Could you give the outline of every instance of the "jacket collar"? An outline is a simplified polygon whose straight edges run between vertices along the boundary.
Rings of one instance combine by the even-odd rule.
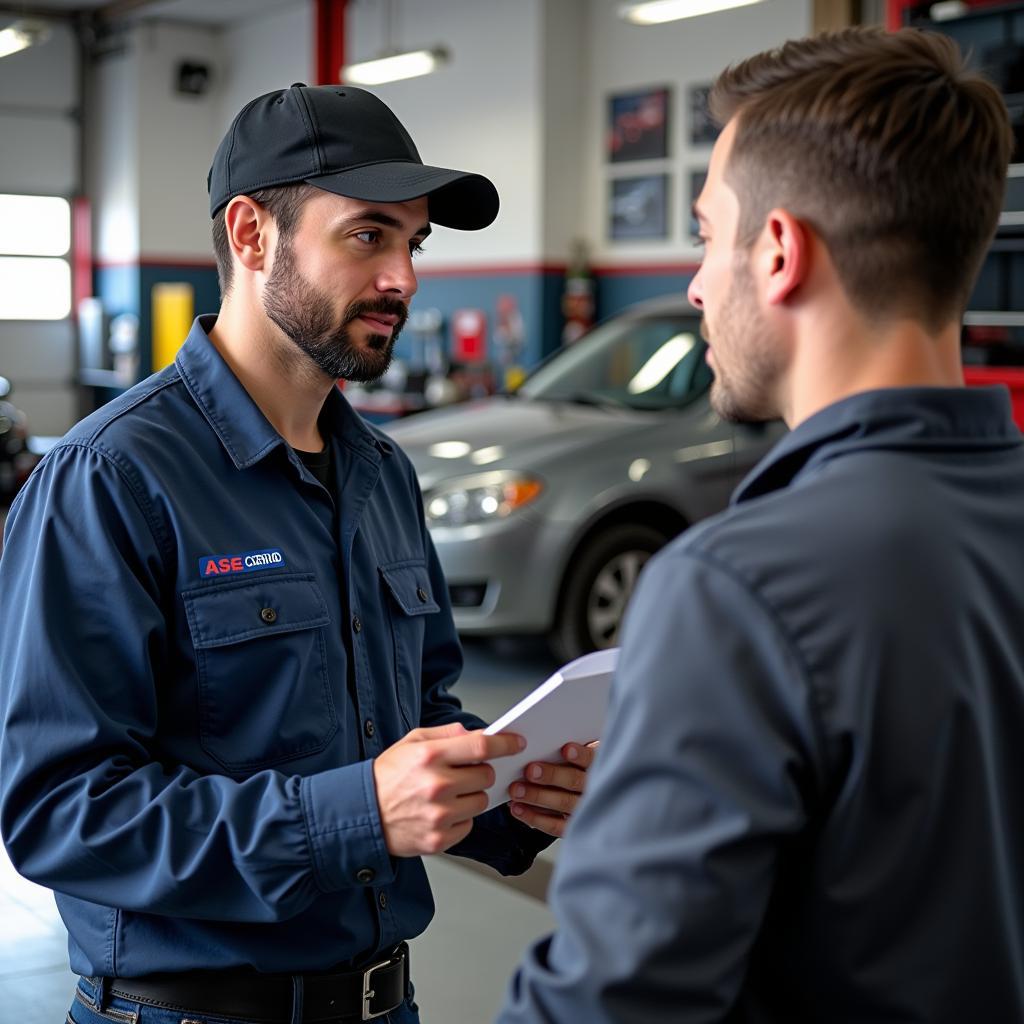
[[[241,469],[254,465],[285,442],[248,393],[210,340],[209,333],[216,321],[215,314],[197,317],[185,342],[175,358],[176,366],[187,389],[237,468]],[[321,429],[364,457],[376,462],[393,451],[390,445],[374,433],[351,407],[337,388],[331,388],[319,420]]]
[[[878,389],[849,396],[813,414],[782,438],[738,486],[730,503],[737,504],[786,487],[799,476],[834,457],[858,450],[928,450],[967,451],[1020,446],[1024,441],[1012,418],[1009,394],[1003,386],[979,388],[945,388],[931,387]]]

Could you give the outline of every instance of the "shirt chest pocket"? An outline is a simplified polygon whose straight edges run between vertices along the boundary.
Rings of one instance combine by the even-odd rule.
[[[339,725],[329,683],[324,629],[331,621],[320,590],[313,575],[291,574],[223,584],[182,594],[196,657],[201,746],[229,771],[252,771],[320,751],[330,742]]]
[[[407,729],[415,728],[419,725],[421,698],[421,669],[426,617],[441,610],[433,597],[425,562],[419,560],[401,562],[379,567],[379,572],[389,596],[387,603],[393,644],[395,675],[400,710]]]

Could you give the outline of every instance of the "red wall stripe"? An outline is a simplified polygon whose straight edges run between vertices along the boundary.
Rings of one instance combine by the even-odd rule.
[[[455,265],[427,267],[420,266],[415,269],[419,278],[443,277],[508,276],[523,276],[545,274],[565,274],[566,263],[524,262],[522,263]]]
[[[547,274],[562,275],[567,272],[567,264],[562,262],[524,262],[518,263],[446,265],[416,268],[419,278],[497,276],[523,276]],[[98,269],[109,269],[121,267],[174,267],[215,270],[216,264],[213,258],[148,255],[143,257],[116,259],[96,259],[93,265]],[[698,263],[653,263],[649,264],[600,265],[591,268],[594,277],[661,275],[692,275],[700,268]]]
[[[148,256],[143,258],[99,259],[94,262],[95,268],[101,270],[125,267],[158,268],[170,267],[175,268],[203,270],[216,270],[216,264],[213,258],[206,259],[200,258],[186,258],[170,256],[165,257],[157,256]]]
[[[612,265],[598,265],[593,268],[593,272],[596,277],[615,276],[670,275],[693,275],[699,270],[699,263],[686,263],[663,263]]]

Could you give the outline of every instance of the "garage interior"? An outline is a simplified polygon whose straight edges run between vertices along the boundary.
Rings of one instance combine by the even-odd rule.
[[[408,126],[427,161],[475,168],[496,182],[503,206],[497,224],[482,233],[435,232],[417,266],[421,285],[410,324],[397,349],[404,375],[381,388],[352,389],[351,400],[369,419],[383,424],[453,398],[481,398],[515,385],[579,329],[621,313],[639,301],[684,292],[700,261],[688,214],[714,141],[702,122],[701,93],[724,66],[757,50],[821,29],[856,24],[916,25],[952,34],[997,81],[1016,125],[1020,163],[1012,165],[1003,217],[965,318],[964,355],[967,384],[1007,383],[1019,425],[1024,420],[1024,3],[912,3],[907,0],[771,0],[650,29],[621,18],[622,0],[54,0],[0,4],[0,25],[27,33],[31,44],[0,58],[0,199],[60,199],[50,248],[0,234],[0,376],[11,383],[6,400],[23,420],[21,444],[0,468],[0,491],[8,502],[36,459],[79,419],[171,361],[194,316],[216,310],[220,296],[210,244],[205,185],[211,154],[235,111],[251,96],[290,84],[338,82],[343,67],[399,49],[429,46],[445,55],[436,74],[372,87]],[[419,1001],[426,1020],[483,1021],[499,1007],[510,970],[524,947],[552,928],[543,893],[559,848],[556,843],[525,878],[509,881],[450,857],[433,858],[429,867],[438,913],[427,934],[411,945]],[[49,892],[27,882],[2,858],[0,862],[0,1007],[19,1006],[19,1024],[61,1021],[73,994],[64,931]],[[466,636],[467,666],[458,692],[465,706],[491,720],[548,676],[559,664],[541,638],[492,640]],[[664,93],[665,151],[617,161],[610,149],[609,106],[616,98]],[[52,275],[15,286],[16,262]],[[454,992],[444,981],[455,974],[470,981]]]

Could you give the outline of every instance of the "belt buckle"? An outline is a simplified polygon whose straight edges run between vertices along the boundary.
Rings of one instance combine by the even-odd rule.
[[[375,995],[375,991],[370,987],[371,977],[375,971],[391,965],[395,958],[393,957],[373,965],[363,972],[362,987],[362,1010],[361,1021],[368,1021],[385,1015],[395,1007],[390,1007],[378,1012],[370,1012],[370,1002]]]

